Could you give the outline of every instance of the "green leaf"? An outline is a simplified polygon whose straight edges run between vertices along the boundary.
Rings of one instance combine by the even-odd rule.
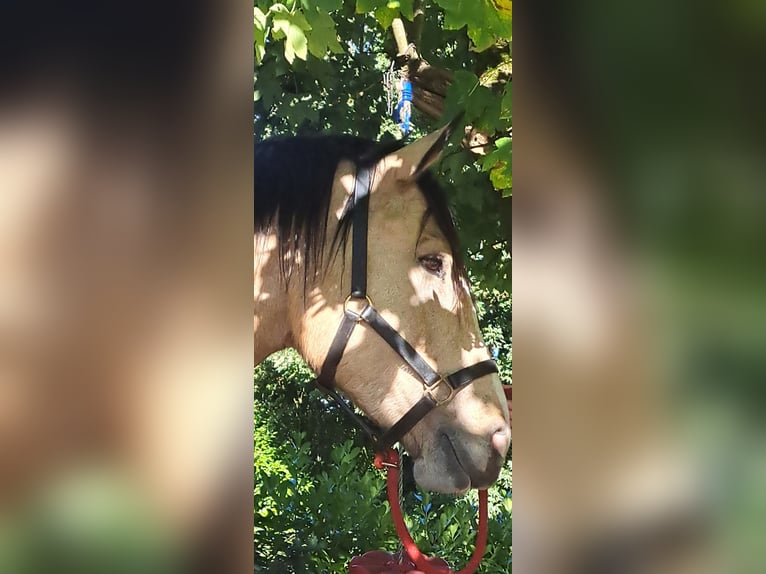
[[[275,3],[270,7],[268,12],[274,15],[281,14],[286,15],[288,18],[291,14],[289,9],[283,4],[279,3]]]
[[[260,28],[262,30],[266,29],[266,16],[261,9],[256,6],[253,9],[253,23],[256,28]]]
[[[510,120],[512,117],[512,85],[510,81],[506,85],[504,95],[501,104],[500,118]]]
[[[445,16],[444,21],[444,28],[456,30],[468,25],[475,28],[482,18],[484,0],[437,0],[437,3],[443,8]]]
[[[357,0],[356,5],[356,13],[361,14],[370,13],[382,8],[387,8],[388,0]]]
[[[512,188],[512,174],[511,165],[506,162],[500,162],[497,166],[490,171],[490,180],[496,190],[510,191]],[[502,197],[506,197],[510,195],[504,193]]]
[[[495,150],[483,158],[482,163],[482,169],[489,172],[491,182],[496,190],[510,190],[512,187],[512,137],[501,137],[495,141]],[[508,196],[503,193],[503,197]]]
[[[282,91],[280,83],[276,78],[278,78],[278,65],[284,63],[284,60],[269,59],[256,71],[255,84],[255,88],[258,93],[256,100],[260,101],[266,109],[270,109],[282,96]]]
[[[298,26],[294,24],[291,24],[288,29],[285,44],[285,57],[291,64],[297,56],[299,59],[306,60],[308,52],[308,42],[303,30]]]
[[[320,59],[324,57],[328,51],[335,53],[343,53],[342,47],[338,41],[335,22],[329,14],[320,12],[307,12],[306,16],[311,27],[311,32],[308,36],[308,49],[311,54]]]
[[[466,120],[471,121],[482,117],[485,112],[492,104],[495,99],[490,89],[483,86],[479,86],[467,94],[464,105],[466,116]]]
[[[266,49],[265,43],[266,35],[266,31],[255,28],[254,31],[254,47],[255,61],[257,65],[261,64],[265,55]]]
[[[257,7],[254,7],[254,24],[256,28],[260,28],[262,30],[266,28],[266,23],[267,17],[265,13]]]
[[[304,61],[307,58],[308,48],[308,43],[307,38],[304,32],[312,29],[302,12],[291,13],[280,9],[273,14],[273,30],[279,34],[271,34],[276,39],[285,38],[284,54],[287,61],[292,64],[296,56]]]
[[[479,52],[484,51],[496,43],[497,38],[491,29],[485,26],[478,27],[468,27],[468,34],[474,45],[474,49]]]
[[[501,17],[496,7],[487,0],[435,0],[443,8],[445,16],[443,28],[457,30],[467,25],[467,32],[473,43],[475,51],[481,51],[485,50],[494,44],[500,39],[510,39],[512,35],[511,22],[509,18]]]
[[[257,7],[254,7],[254,51],[256,64],[260,64],[262,61],[265,54],[265,42],[268,31],[267,24],[267,15]]]
[[[382,28],[387,29],[390,27],[394,19],[399,16],[399,12],[398,8],[392,8],[388,6],[383,6],[374,10],[374,14],[375,18],[381,26]]]
[[[474,74],[465,70],[459,70],[454,73],[454,80],[448,88],[445,106],[445,116],[452,116],[460,111],[464,111],[466,99],[470,96],[470,93],[478,87],[479,78]]]
[[[413,20],[414,16],[414,0],[392,0],[388,2],[388,7],[397,9],[401,14],[404,17],[411,21]]]
[[[311,30],[311,26],[308,22],[305,16],[302,12],[295,12],[292,16],[292,20],[293,24],[303,31]]]
[[[301,3],[306,12],[318,10],[320,12],[328,13],[334,11],[341,9],[343,5],[343,0],[302,0]]]
[[[382,28],[387,29],[390,27],[393,20],[401,15],[411,21],[414,17],[414,0],[357,0],[356,7],[356,12],[360,14],[372,13]]]
[[[289,27],[291,23],[292,16],[289,12],[277,11],[273,13],[272,24],[272,39],[278,40],[286,38]]]
[[[486,16],[488,24],[499,39],[510,41],[512,37],[512,25],[511,0],[491,0],[491,4],[486,3]]]

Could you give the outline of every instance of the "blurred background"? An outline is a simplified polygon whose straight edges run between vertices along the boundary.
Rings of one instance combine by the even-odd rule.
[[[3,2],[0,17],[0,573],[239,572],[250,568],[250,432],[271,392],[288,393],[284,383],[303,369],[289,357],[276,358],[255,374],[264,383],[251,413],[250,246],[252,195],[250,120],[256,136],[335,129],[373,137],[399,134],[386,117],[382,75],[398,50],[389,29],[396,16],[416,24],[412,2],[257,2],[252,30],[249,3],[199,2],[125,4]],[[458,146],[442,165],[484,305],[484,324],[510,377],[510,254],[515,255],[516,347],[516,548],[495,547],[496,564],[522,572],[764,572],[765,568],[766,448],[763,425],[766,342],[763,110],[766,9],[761,1],[536,2],[517,7],[517,87],[512,99],[511,3],[438,1],[421,17],[419,51],[433,66],[455,72],[437,115],[414,115],[415,136],[462,108],[480,156]],[[309,471],[298,434],[289,467],[278,466],[273,444],[287,439],[265,423],[255,441],[255,487],[286,494],[291,475]],[[253,504],[263,541],[272,536],[266,560],[285,550],[274,500],[262,495]],[[365,473],[343,458],[357,447],[353,440],[325,453],[342,472],[356,472],[363,493]],[[516,99],[519,147],[511,167],[511,100]],[[517,182],[513,235],[509,224],[513,166]],[[429,513],[431,500],[414,500],[410,511]],[[510,499],[501,498],[496,516],[510,516]],[[456,534],[451,552],[464,556],[463,538]],[[373,543],[390,541],[382,523]],[[505,542],[509,518],[493,535]],[[469,514],[471,499],[455,505]],[[251,78],[251,41],[257,66]]]
[[[87,1],[31,3],[11,0],[0,4],[0,572],[11,574],[41,573],[214,572],[243,571],[251,564],[250,511],[250,382],[252,357],[250,251],[252,191],[249,6],[221,1],[100,3]]]
[[[765,572],[766,474],[763,385],[766,380],[766,304],[764,158],[763,66],[766,55],[766,11],[760,2],[633,2],[525,2],[516,10],[516,129],[514,230],[515,373],[516,569],[523,572]]]

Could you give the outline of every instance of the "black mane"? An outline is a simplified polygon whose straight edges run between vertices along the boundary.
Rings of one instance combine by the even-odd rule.
[[[330,197],[338,164],[343,160],[351,161],[359,170],[370,167],[385,156],[402,147],[402,142],[379,143],[359,137],[342,135],[275,138],[254,144],[254,217],[255,231],[276,231],[279,243],[278,252],[283,274],[288,275],[293,271],[294,252],[301,250],[305,278],[318,273],[322,266]],[[449,242],[455,263],[453,280],[457,281],[465,275],[457,234],[446,196],[431,173],[425,171],[417,180],[418,186],[426,201],[427,207],[426,216],[432,216]],[[333,243],[335,247],[345,250],[354,205],[347,205]]]

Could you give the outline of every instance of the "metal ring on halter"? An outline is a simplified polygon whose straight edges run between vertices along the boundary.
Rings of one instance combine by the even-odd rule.
[[[373,307],[372,301],[366,294],[364,298],[354,297],[353,295],[349,295],[345,300],[343,305],[344,313],[348,316],[352,318],[357,322],[363,321],[361,315],[367,307]],[[353,301],[357,301],[360,302],[365,301],[365,305],[357,312],[349,308],[349,304]]]
[[[435,383],[429,386],[424,383],[424,394],[432,399],[436,404],[436,406],[440,406],[450,401],[456,393],[456,391],[444,378],[440,377]],[[447,395],[443,397],[443,393],[438,393],[439,387],[444,387],[447,391]]]

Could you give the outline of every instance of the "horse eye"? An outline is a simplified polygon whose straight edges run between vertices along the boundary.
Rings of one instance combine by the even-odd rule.
[[[419,260],[420,265],[429,272],[438,276],[442,278],[443,272],[443,261],[441,257],[436,255],[425,255],[427,256],[420,257]]]

